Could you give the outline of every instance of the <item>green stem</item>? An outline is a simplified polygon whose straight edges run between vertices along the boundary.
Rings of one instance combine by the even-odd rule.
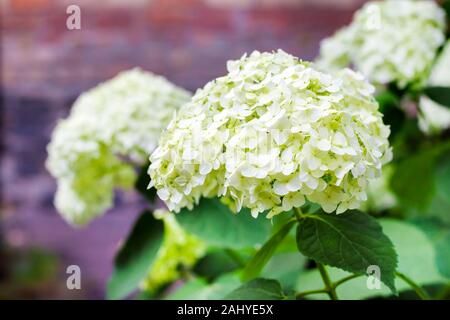
[[[296,299],[299,299],[304,297],[308,295],[315,294],[324,293],[328,293],[328,290],[326,289],[319,289],[317,290],[312,290],[301,292],[296,295]]]
[[[335,282],[334,281],[333,287],[335,288],[344,283],[351,280],[359,277],[363,275],[360,274],[353,274],[339,280]]]
[[[337,294],[336,293],[335,288],[332,283],[330,279],[327,271],[325,268],[325,266],[319,263],[317,263],[317,267],[319,271],[323,281],[325,285],[325,288],[331,300],[338,300]]]
[[[303,214],[300,208],[294,208],[294,212],[295,216],[297,219],[297,221],[300,221],[302,218]]]
[[[422,287],[417,284],[411,279],[402,273],[398,272],[396,272],[396,276],[403,280],[403,281],[409,285],[422,300],[430,300],[430,296],[428,294]]]

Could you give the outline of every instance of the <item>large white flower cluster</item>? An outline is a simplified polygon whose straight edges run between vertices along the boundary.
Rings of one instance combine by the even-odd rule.
[[[324,210],[342,212],[349,208],[356,208],[366,197],[365,188],[370,179],[380,175],[382,164],[390,159],[391,151],[388,142],[389,128],[383,124],[382,116],[378,111],[378,105],[372,95],[374,88],[363,80],[362,76],[348,69],[342,70],[333,75],[317,71],[312,64],[300,60],[278,49],[276,53],[262,53],[255,51],[249,56],[244,55],[240,60],[228,62],[228,74],[212,81],[197,91],[192,100],[181,108],[162,136],[158,147],[150,157],[149,173],[161,199],[165,201],[171,211],[178,211],[183,207],[191,208],[202,197],[218,196],[236,212],[243,207],[250,208],[253,216],[270,209],[269,217],[302,205],[306,198],[321,205]]]
[[[424,96],[420,98],[419,105],[419,126],[421,130],[429,134],[435,133],[450,128],[450,109],[431,100],[428,97]],[[433,67],[432,71],[428,80],[428,85],[433,86],[439,86],[450,87],[450,40],[444,48]]]
[[[400,88],[412,83],[420,85],[425,79],[433,62],[438,48],[444,43],[445,13],[434,1],[388,0],[368,3],[355,13],[352,24],[337,31],[335,35],[321,42],[320,55],[317,61],[318,65],[326,70],[338,69],[351,64],[375,84],[384,84],[395,82]]]
[[[74,224],[85,224],[112,206],[113,192],[116,187],[131,187],[136,176],[132,164],[144,164],[148,156],[155,148],[161,132],[169,122],[175,110],[190,99],[190,94],[182,89],[175,86],[162,77],[137,69],[133,69],[119,74],[114,78],[82,94],[75,103],[68,118],[59,122],[53,133],[48,149],[47,168],[57,180],[57,190],[54,204],[66,220]]]

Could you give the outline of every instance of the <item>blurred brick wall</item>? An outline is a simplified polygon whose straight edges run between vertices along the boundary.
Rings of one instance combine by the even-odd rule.
[[[1,92],[3,96],[1,136],[2,149],[0,174],[2,191],[1,213],[5,237],[12,246],[43,246],[57,252],[67,264],[77,264],[81,267],[87,286],[78,296],[102,297],[105,283],[111,270],[111,261],[118,243],[128,230],[141,205],[134,194],[121,196],[115,209],[85,229],[75,230],[66,225],[53,209],[52,202],[55,184],[44,168],[46,153],[45,148],[57,119],[65,116],[74,100],[81,92],[125,69],[136,66],[161,74],[180,86],[193,90],[225,72],[225,62],[253,50],[274,50],[279,48],[305,59],[313,59],[317,52],[319,41],[350,20],[353,11],[362,3],[358,0],[172,0],[94,1],[82,0],[64,1],[46,0],[1,0]],[[81,8],[81,30],[67,30],[65,24],[67,16],[65,11],[68,4],[78,4]]]

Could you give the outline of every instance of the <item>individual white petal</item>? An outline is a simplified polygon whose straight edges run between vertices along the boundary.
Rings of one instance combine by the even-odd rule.
[[[324,151],[329,151],[331,149],[331,145],[330,141],[325,139],[322,139],[318,141],[317,146],[318,149]]]
[[[274,189],[275,194],[282,196],[288,194],[289,192],[289,190],[286,183],[278,182],[280,181],[275,181],[273,187],[273,191]]]

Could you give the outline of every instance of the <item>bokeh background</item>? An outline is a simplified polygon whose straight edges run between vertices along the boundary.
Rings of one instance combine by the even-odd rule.
[[[65,117],[77,96],[83,91],[113,76],[119,71],[136,66],[163,75],[176,84],[192,91],[214,78],[224,74],[227,60],[239,58],[245,52],[282,49],[303,59],[312,60],[318,52],[320,40],[331,34],[338,28],[350,22],[352,14],[364,1],[356,0],[76,0],[0,0],[1,45],[0,120],[1,163],[0,240],[0,298],[55,299],[103,298],[106,282],[111,272],[114,253],[122,238],[126,235],[142,204],[138,196],[133,194],[119,194],[113,210],[83,229],[73,229],[61,219],[52,204],[56,184],[45,169],[46,148],[51,132],[59,118]],[[82,290],[68,290],[66,286],[66,267],[73,264],[80,266],[82,275]],[[66,30],[66,7],[76,3],[81,9],[81,30]]]

